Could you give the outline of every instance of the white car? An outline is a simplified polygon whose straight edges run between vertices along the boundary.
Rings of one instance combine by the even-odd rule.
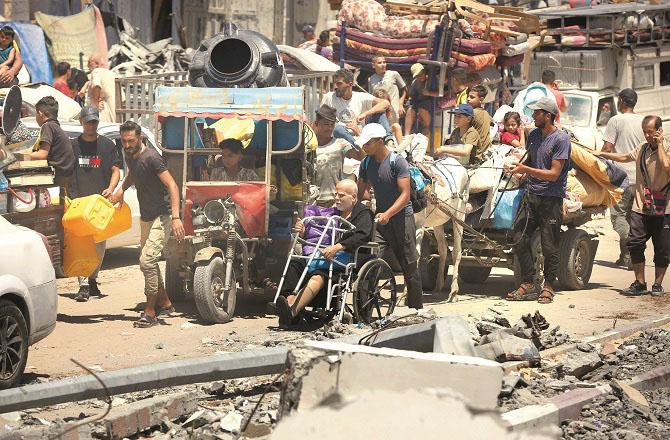
[[[140,239],[140,215],[136,189],[134,186],[124,192],[124,202],[128,204],[132,213],[132,225],[130,229],[107,240],[105,248],[109,249],[127,246],[134,246],[139,245]],[[121,150],[119,128],[121,124],[115,123],[100,122],[98,128],[98,133],[107,137],[116,143]],[[81,134],[83,130],[82,126],[78,122],[68,121],[59,121],[61,127],[70,138],[75,138]],[[142,133],[148,148],[154,148],[160,155],[161,152],[156,145],[155,137],[152,132],[142,126]],[[22,118],[21,121],[27,128],[37,130],[40,128],[34,118]],[[124,161],[124,168],[121,172],[121,181],[124,177],[126,172]]]
[[[29,346],[46,337],[55,329],[57,316],[57,291],[55,274],[49,254],[49,244],[45,237],[27,228],[11,224],[0,215],[0,389],[14,386],[19,383],[26,365]]]

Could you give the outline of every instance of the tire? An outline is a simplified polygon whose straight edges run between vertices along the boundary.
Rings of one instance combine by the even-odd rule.
[[[225,281],[225,265],[222,257],[215,257],[206,264],[197,266],[194,275],[193,290],[196,306],[203,321],[210,323],[225,323],[231,321],[233,317],[236,303],[237,285],[234,270],[232,275],[230,292],[224,294],[223,289]]]
[[[594,259],[595,255],[592,251],[591,240],[589,236],[584,230],[576,229],[569,229],[561,235],[558,277],[563,289],[568,290],[577,290],[584,289],[588,284],[592,272]]]
[[[488,278],[491,272],[492,267],[482,266],[463,266],[459,268],[459,281],[462,282],[472,284],[480,284],[485,282]]]
[[[26,322],[22,312],[16,305],[11,302],[4,300],[0,300],[0,389],[4,389],[14,387],[20,383],[26,364],[28,355],[29,335]]]
[[[542,265],[539,260],[539,258],[542,254],[541,242],[539,233],[535,233],[532,238],[531,244],[531,248],[534,262],[536,267],[536,278],[535,282],[541,283],[543,278],[542,271]],[[514,276],[514,280],[515,286],[519,286],[523,281],[521,273],[521,269],[519,259],[516,255],[514,255],[513,268]]]
[[[437,280],[439,265],[439,257],[427,257],[429,258],[419,260],[419,267],[422,284],[422,289],[427,292],[431,292],[435,289]],[[445,263],[444,284],[446,287],[448,275],[450,265]]]
[[[357,322],[370,323],[388,316],[393,312],[397,301],[397,289],[394,272],[388,264],[382,259],[376,258],[365,263],[359,271],[353,286],[353,304],[354,316]]]
[[[182,302],[192,299],[185,294],[183,287],[183,281],[179,274],[178,270],[179,264],[175,259],[169,258],[166,259],[165,274],[165,287],[167,294],[171,301]]]

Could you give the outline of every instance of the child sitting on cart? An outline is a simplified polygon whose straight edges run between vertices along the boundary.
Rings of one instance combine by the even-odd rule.
[[[371,211],[357,200],[357,185],[354,181],[346,179],[336,183],[336,210],[333,215],[338,215],[352,223],[356,227],[352,230],[344,233],[334,245],[328,246],[320,251],[322,257],[328,260],[336,259],[341,262],[342,252],[348,254],[345,259],[351,260],[353,254],[358,247],[370,241],[373,227],[373,215]],[[279,326],[285,328],[295,325],[300,312],[314,300],[320,292],[325,292],[323,288],[328,280],[329,270],[318,264],[309,269],[302,287],[297,285],[308,261],[304,259],[292,259],[289,264],[281,290],[280,295],[276,301],[276,307],[279,318]],[[301,236],[305,235],[305,225],[300,219],[294,226],[294,231]],[[344,271],[344,266],[337,264],[333,264],[333,271]]]
[[[468,104],[461,104],[448,112],[454,114],[456,128],[455,128],[446,142],[448,145],[442,146],[437,149],[437,153],[441,156],[446,155],[457,157],[462,164],[468,164],[472,165],[480,162],[478,151],[478,146],[480,143],[480,138],[478,132],[473,126],[474,109]]]
[[[257,181],[261,180],[254,170],[242,167],[241,163],[243,156],[242,152],[244,147],[240,140],[232,138],[228,138],[220,142],[218,147],[222,149],[222,155],[214,160],[216,165],[220,164],[223,166],[217,166],[212,169],[210,176],[210,181],[236,182],[247,181]]]

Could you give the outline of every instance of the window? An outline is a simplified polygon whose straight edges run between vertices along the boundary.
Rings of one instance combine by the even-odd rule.
[[[660,86],[669,86],[670,84],[670,61],[665,61],[667,62],[661,62],[660,65],[660,76],[659,80],[660,82]]]
[[[613,97],[607,97],[599,100],[598,108],[598,112],[596,120],[596,126],[606,126],[610,118],[616,114],[616,109],[614,103]]]
[[[589,127],[591,119],[592,102],[590,97],[565,94],[565,96],[567,107],[567,111],[561,113],[561,120],[562,124],[572,126]]]
[[[637,90],[639,89],[652,88],[654,85],[654,65],[647,65],[645,66],[635,66],[633,73],[633,89]]]

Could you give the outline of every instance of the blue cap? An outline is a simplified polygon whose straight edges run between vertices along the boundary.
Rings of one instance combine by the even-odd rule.
[[[460,104],[453,109],[449,111],[448,112],[448,113],[457,114],[462,114],[466,115],[470,117],[473,117],[474,113],[472,106],[468,104]]]

